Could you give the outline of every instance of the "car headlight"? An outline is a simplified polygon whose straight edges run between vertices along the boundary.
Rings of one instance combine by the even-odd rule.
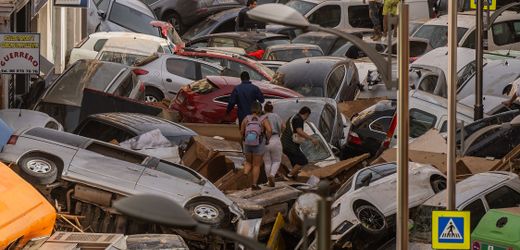
[[[336,217],[339,213],[340,212],[340,208],[341,204],[338,204],[336,207],[332,208],[331,216],[332,218]]]
[[[340,235],[344,233],[354,225],[345,219],[337,228],[332,231],[332,234],[336,235]]]

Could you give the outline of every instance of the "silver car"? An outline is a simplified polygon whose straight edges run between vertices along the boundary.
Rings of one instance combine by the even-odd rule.
[[[86,189],[93,193],[102,193],[103,199],[95,199],[97,204],[105,211],[109,209],[112,201],[124,196],[150,193],[169,197],[181,205],[200,222],[215,226],[226,227],[239,218],[243,217],[242,212],[238,207],[210,182],[198,173],[186,167],[132,151],[112,144],[99,141],[64,132],[43,128],[32,128],[12,137],[0,154],[0,160],[9,163],[15,163],[19,169],[19,174],[32,184],[37,186],[46,185],[46,189],[50,194],[47,198],[64,203],[63,207],[71,207],[71,197],[67,196],[65,203],[63,194],[74,191],[74,199],[84,200],[93,198],[87,195],[82,199],[78,198]]]
[[[224,68],[218,64],[204,61],[199,59],[185,57],[175,55],[163,54],[142,61],[144,63],[138,64],[139,68],[143,70],[144,74],[139,75],[137,78],[145,84],[145,98],[147,102],[157,102],[165,98],[171,99],[175,97],[180,88],[197,80],[203,79],[207,76],[214,75],[220,75],[224,74]]]

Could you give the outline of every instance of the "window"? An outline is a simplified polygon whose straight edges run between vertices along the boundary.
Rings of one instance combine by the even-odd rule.
[[[162,172],[169,175],[189,181],[197,183],[201,180],[198,176],[187,169],[184,168],[165,161],[160,161],[156,167],[155,170]]]
[[[232,18],[220,24],[212,33],[220,33],[229,32],[233,32],[235,31],[236,21],[235,23],[235,18]]]
[[[231,71],[236,72],[239,74],[244,71],[246,71],[249,73],[251,80],[264,80],[266,79],[255,70],[244,64],[242,64],[238,62],[230,60],[227,60],[228,67]]]
[[[217,75],[221,75],[221,71],[217,68],[204,64],[200,64],[201,68],[201,78],[205,78],[206,76]]]
[[[64,144],[69,145],[75,147],[82,147],[87,141],[86,139],[76,135],[55,130],[42,128],[33,128],[25,133],[25,134],[45,139],[50,141]]]
[[[98,57],[100,61],[105,61],[118,63],[123,64],[129,66],[133,65],[140,60],[141,60],[147,57],[142,55],[124,53],[118,52],[108,51],[106,50],[100,53],[102,54]]]
[[[439,76],[430,74],[423,77],[419,84],[418,89],[429,93],[433,94],[436,88],[438,80],[438,77]]]
[[[94,120],[88,120],[81,128],[80,130],[76,132],[79,135],[90,138],[106,142],[111,142],[109,141],[115,140],[118,142],[122,142],[127,140],[137,135],[131,134],[131,133],[110,125]]]
[[[384,164],[368,168],[359,173],[356,180],[356,185],[355,189],[357,189],[361,187],[363,178],[364,178],[369,175],[372,174],[372,179],[371,177],[370,183],[374,182],[380,179],[393,174],[396,173],[397,169],[396,165],[392,163],[390,164]]]
[[[290,0],[286,5],[296,10],[302,14],[303,15],[307,14],[310,10],[314,8],[317,4],[310,2],[299,0]]]
[[[412,138],[416,138],[422,135],[432,128],[433,128],[437,119],[436,116],[433,115],[418,109],[411,109],[410,112],[410,135]]]
[[[52,121],[49,121],[45,126],[45,128],[54,129],[54,130],[58,130],[59,126],[56,122]]]
[[[370,130],[371,130],[378,133],[386,134],[391,124],[392,118],[393,117],[386,116],[385,117],[381,117],[373,121],[369,126]]]
[[[319,121],[319,129],[323,136],[326,140],[330,140],[332,136],[332,125],[334,121],[335,117],[334,108],[331,106],[327,104],[328,105],[325,105]]]
[[[348,11],[349,24],[353,27],[358,28],[370,28],[374,27],[369,16],[369,9],[368,5],[361,5],[357,6],[349,6]]]
[[[215,37],[212,40],[212,46],[215,47],[235,47],[234,40],[229,38]]]
[[[518,207],[519,204],[520,206],[520,194],[507,186],[503,186],[485,196],[490,209],[506,208],[511,207]]]
[[[508,21],[510,22],[505,22],[493,24],[492,28],[493,36],[494,43],[498,45],[503,45],[520,42],[520,21]]]
[[[176,75],[193,80],[197,79],[196,74],[196,63],[192,61],[187,60],[175,59],[167,59],[166,68],[167,66],[167,71],[172,74]]]
[[[327,96],[331,98],[334,98],[338,93],[344,80],[345,76],[346,69],[344,65],[342,65],[333,70],[333,71],[328,80],[327,85]]]
[[[106,13],[108,11],[109,3],[110,5],[110,0],[94,0],[94,2],[98,10],[102,11]]]
[[[149,24],[150,22],[155,20],[155,18],[137,10],[125,5],[118,2],[114,2],[111,9],[109,17],[110,21],[115,23],[134,32],[147,34],[156,36],[160,36],[158,29]]]
[[[461,210],[466,211],[470,211],[470,223],[471,227],[470,231],[473,231],[476,227],[481,219],[485,214],[486,210],[482,201],[483,200],[477,199],[470,204]]]
[[[96,42],[93,47],[93,50],[97,52],[101,51],[101,50],[104,46],[106,42],[109,39],[100,39],[97,41]]]
[[[114,95],[118,96],[129,97],[134,87],[134,77],[132,74],[128,74],[126,78],[121,83],[113,93]]]
[[[317,24],[323,27],[335,27],[339,25],[341,20],[341,10],[340,6],[336,5],[328,5],[320,8],[313,13],[308,17],[309,22],[314,23],[312,24]]]
[[[442,47],[447,45],[447,37],[448,27],[443,25],[427,25],[425,24],[418,29],[413,35],[413,37],[423,38],[430,41],[430,45],[434,48]],[[459,27],[457,30],[457,41],[460,42],[460,41],[468,29]]]
[[[240,48],[242,48],[248,52],[252,52],[258,49],[256,46],[256,45],[251,44],[243,41],[238,40],[237,42],[237,46]]]
[[[95,142],[94,142],[87,147],[86,146],[86,150],[94,152],[103,155],[107,157],[114,158],[119,160],[128,162],[130,163],[139,164],[143,163],[146,158],[145,156],[137,154],[135,154],[129,151],[123,150],[119,148],[113,147]]]
[[[471,32],[470,35],[467,36],[466,39],[462,45],[462,47],[470,48],[474,49],[476,48],[475,41],[475,30]]]
[[[457,84],[457,90],[476,73],[476,61],[473,61],[467,65],[457,73],[457,79],[458,77]]]

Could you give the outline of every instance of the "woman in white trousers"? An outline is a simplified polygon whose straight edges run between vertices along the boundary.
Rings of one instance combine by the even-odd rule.
[[[268,180],[268,184],[271,188],[275,186],[275,176],[280,166],[283,152],[280,137],[281,132],[285,130],[285,125],[279,115],[273,112],[273,105],[269,100],[264,106],[265,117],[267,117],[272,129],[272,135],[267,145],[266,144],[265,152],[263,157],[266,175]]]

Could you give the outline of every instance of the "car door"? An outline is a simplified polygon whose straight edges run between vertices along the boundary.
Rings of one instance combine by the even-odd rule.
[[[163,160],[154,159],[153,161],[148,164],[143,174],[139,179],[136,188],[137,192],[150,193],[156,193],[166,195],[169,197],[182,204],[193,196],[201,195],[203,184],[205,181],[192,171],[188,169]]]
[[[141,155],[132,151],[104,143],[94,141],[84,148],[80,148],[72,161],[68,173],[68,178],[80,182],[104,189],[126,194],[132,194],[139,179],[145,168],[141,165],[146,159],[146,156]]]
[[[493,24],[490,30],[490,34],[488,36],[488,50],[498,50],[503,49],[512,50],[510,49],[516,50],[520,50],[520,20],[508,20],[510,21],[498,22]]]
[[[384,213],[395,209],[395,201],[396,191],[397,175],[395,175],[397,168],[393,162],[389,164],[384,164],[372,167],[365,171],[359,174],[356,183],[356,187],[359,187],[361,185],[361,181],[365,175],[372,175],[369,185],[364,187],[359,188],[360,191],[364,189],[366,193],[366,196],[370,198],[370,202],[379,210]],[[393,175],[392,178],[388,176]]]
[[[197,65],[196,61],[185,58],[176,57],[166,58],[166,62],[163,66],[163,84],[168,92],[174,93],[176,94],[182,86],[184,86],[192,82],[197,79]]]

